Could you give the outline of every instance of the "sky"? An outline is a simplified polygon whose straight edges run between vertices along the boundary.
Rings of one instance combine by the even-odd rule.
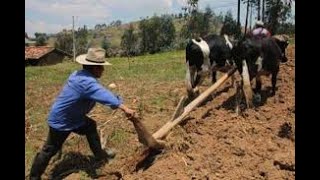
[[[75,24],[75,29],[76,29],[85,25],[89,28],[93,28],[97,24],[101,24],[105,23],[107,25],[113,21],[119,20],[123,23],[140,20],[142,18],[150,17],[154,15],[169,14],[173,13],[177,14],[182,12],[181,8],[186,5],[186,0],[25,0],[25,30],[30,37],[34,37],[35,32],[47,33],[47,34],[60,32],[64,29],[72,29],[72,16],[74,16]],[[230,9],[236,19],[237,12],[237,0],[199,0],[199,6],[200,10],[204,10],[208,6],[218,15],[220,12],[225,13]],[[241,10],[242,12],[240,18],[244,21],[245,15],[245,8],[242,4]],[[293,5],[293,12],[294,14],[295,3]]]

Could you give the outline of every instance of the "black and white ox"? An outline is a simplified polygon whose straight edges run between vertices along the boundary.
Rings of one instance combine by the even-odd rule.
[[[189,97],[194,95],[194,88],[200,85],[207,76],[211,76],[212,83],[216,82],[216,71],[225,71],[231,66],[226,66],[226,61],[228,65],[233,65],[233,62],[231,60],[232,56],[231,51],[233,46],[229,39],[227,35],[218,35],[212,34],[206,36],[202,38],[191,39],[188,43],[186,47],[186,65],[187,69],[186,74],[186,80],[187,90]]]
[[[233,54],[235,62],[237,66],[239,73],[242,74],[244,61],[246,62],[248,70],[250,81],[254,78],[256,78],[255,97],[254,99],[258,102],[261,102],[261,75],[271,76],[272,89],[271,94],[272,96],[275,95],[276,89],[276,83],[280,65],[281,62],[286,62],[287,60],[285,54],[285,50],[288,44],[287,39],[286,40],[273,37],[268,37],[263,39],[259,40],[251,38],[247,38],[238,42],[235,46],[233,50]]]

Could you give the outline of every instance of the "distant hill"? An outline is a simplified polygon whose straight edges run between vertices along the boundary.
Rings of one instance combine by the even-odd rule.
[[[107,26],[104,28],[94,29],[90,29],[88,30],[89,34],[89,38],[88,36],[89,41],[92,46],[101,45],[103,38],[105,37],[109,40],[110,44],[110,48],[114,49],[118,49],[120,48],[121,38],[125,30],[128,29],[130,24],[132,24],[135,30],[135,33],[138,33],[139,28],[138,28],[140,21],[135,21],[133,22],[126,23],[118,26]],[[176,32],[176,37],[178,37],[179,36],[184,23],[184,19],[182,18],[174,18],[174,20],[173,20]],[[56,35],[53,35],[49,37],[47,42],[49,46],[54,46],[55,40],[57,38],[53,37]],[[218,26],[220,27],[214,27],[213,31],[217,31],[217,29],[220,29],[222,25]]]

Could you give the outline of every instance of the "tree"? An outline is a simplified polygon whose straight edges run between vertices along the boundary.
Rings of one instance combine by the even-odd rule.
[[[172,45],[175,40],[176,31],[174,26],[173,19],[173,18],[167,15],[163,15],[160,19],[160,25],[159,30],[160,28],[158,45],[163,51],[163,49],[167,49]]]
[[[134,33],[134,28],[132,24],[130,24],[129,28],[125,30],[125,31],[121,38],[121,46],[125,51],[127,55],[127,56],[131,56],[137,54],[136,43],[137,45],[137,37]]]
[[[220,32],[221,35],[225,34],[229,35],[233,35],[238,38],[241,34],[241,30],[237,24],[236,20],[234,20],[232,14],[230,10],[229,10],[224,17],[223,24],[222,28]]]
[[[75,40],[76,46],[76,53],[77,55],[86,53],[89,45],[88,38],[87,39],[88,35],[88,31],[86,26],[85,24],[82,28],[80,27],[79,26],[78,31],[75,32],[75,38],[76,42]]]
[[[109,40],[108,41],[107,37],[104,37],[101,43],[101,47],[106,50],[106,56],[108,57],[108,53],[107,52],[109,51],[107,51],[110,47],[110,43],[111,44]]]
[[[123,23],[119,20],[117,20],[114,25],[117,27],[121,25]]]
[[[140,29],[139,37],[141,38],[140,45],[140,51],[143,53],[147,52],[148,48],[148,37],[147,22],[148,22],[147,19],[142,19],[139,23],[139,31]]]
[[[152,54],[166,49],[171,46],[173,42],[175,39],[175,29],[172,18],[170,15],[166,15],[159,17],[155,15],[152,18],[148,19],[144,19],[140,21],[139,26],[139,37],[141,38],[140,45],[140,51],[143,53],[148,52]]]
[[[195,17],[199,14],[197,13],[198,9],[198,0],[187,0],[187,5],[181,8],[184,12],[184,15],[185,23],[182,28],[180,36],[183,38],[187,38],[190,37],[192,38],[199,35],[195,32],[196,22],[195,24],[197,17]]]
[[[123,23],[119,20],[115,20],[117,21],[113,21],[108,25],[117,27],[121,25]]]
[[[198,10],[198,1],[200,0],[187,0],[187,5],[184,7],[182,7],[182,11],[183,9],[187,15],[189,15],[193,13],[193,12]]]
[[[280,34],[294,34],[295,32],[295,25],[291,23],[282,23],[282,25],[281,23],[277,29],[277,33]]]
[[[41,37],[42,36],[47,37],[46,33],[41,33],[37,32],[33,35],[35,35],[35,38]]]
[[[34,45],[39,46],[47,45],[46,44],[46,42],[48,38],[47,37],[46,33],[42,33],[36,32],[35,35],[36,44]]]
[[[264,0],[262,4],[262,18],[265,23],[267,27],[271,32],[272,34],[276,34],[278,29],[279,25],[284,23],[291,15],[291,10],[292,0]],[[243,3],[253,3],[255,8],[259,13],[260,11],[260,1],[262,0],[242,0]],[[258,13],[257,19],[261,19],[260,18]]]
[[[217,21],[219,21],[212,10],[209,6],[206,7],[204,12],[200,12],[198,9],[198,0],[188,0],[187,2],[187,6],[182,8],[185,12],[186,15],[184,19],[185,21],[180,34],[181,38],[193,38],[201,36],[202,37],[210,33],[211,32],[217,32],[213,28],[219,24],[221,23]]]
[[[266,20],[268,29],[270,30],[272,34],[276,34],[278,29],[279,25],[285,22],[291,15],[291,2],[293,1],[284,1],[286,2],[279,0],[266,0]]]
[[[101,29],[101,25],[100,24],[96,24],[98,25],[95,25],[95,29],[97,30]]]
[[[154,49],[154,45],[156,40],[155,38],[158,36],[156,36],[157,32],[156,29],[154,32],[153,25],[151,25],[156,23],[154,19],[153,22],[154,23],[151,23],[151,19],[145,19],[140,23],[139,28],[141,32],[140,34],[141,39],[140,48],[142,53],[149,52],[152,50],[150,49]]]
[[[88,31],[86,25],[84,25],[81,29],[81,27],[76,31],[75,32],[75,39],[76,51],[76,55],[82,54],[86,53],[88,48],[90,44],[88,41]],[[68,53],[72,54],[73,52],[73,39],[71,31],[68,31],[64,29],[63,31],[57,34],[57,38],[55,43],[55,47],[67,52]]]
[[[64,51],[70,54],[74,53],[73,52],[73,43],[72,45],[73,40],[72,33],[70,31],[64,30],[63,31],[57,34],[56,37],[55,47]]]
[[[34,45],[39,46],[43,46],[47,44],[46,42],[47,40],[45,36],[38,36],[40,37],[36,38],[36,44]]]
[[[161,21],[159,17],[155,15],[149,20],[148,21],[147,25],[148,39],[148,52],[152,54],[153,54],[160,51],[160,47],[158,43],[159,42],[160,34],[161,31],[159,27],[161,26]]]
[[[200,36],[202,37],[208,34],[212,28],[214,23],[213,16],[214,14],[209,7],[207,7],[205,13],[196,11],[192,12],[191,16],[186,22],[182,28],[181,32],[181,36],[185,38],[192,38]]]
[[[209,6],[208,5],[205,9],[205,13],[204,11],[201,21],[200,19],[201,27],[200,36],[203,36],[208,34],[212,26],[212,19],[214,14],[213,12]]]

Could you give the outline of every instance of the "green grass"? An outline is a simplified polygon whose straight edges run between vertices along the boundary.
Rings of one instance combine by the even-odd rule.
[[[75,69],[80,67],[80,65],[74,63],[69,61],[65,61],[67,62],[60,63],[56,65],[48,66],[29,66],[25,68],[25,77],[26,83],[29,82],[38,82],[36,83],[40,85],[47,84],[56,83],[60,83],[66,79],[72,71],[76,70]]]
[[[139,111],[143,111],[146,114],[151,113],[150,106],[153,112],[165,108],[165,103],[170,102],[168,99],[173,98],[171,93],[166,91],[164,87],[173,86],[184,81],[185,72],[184,57],[184,51],[175,51],[151,55],[142,56],[130,58],[109,58],[108,61],[112,63],[112,66],[105,66],[105,71],[103,75],[100,79],[101,83],[105,86],[112,82],[122,85],[122,89],[118,91],[115,88],[114,92],[119,93],[129,105],[133,98],[140,98],[139,104],[131,105]],[[29,128],[26,132],[25,161],[26,173],[28,175],[32,159],[42,146],[45,141],[48,132],[47,119],[51,106],[58,94],[61,90],[69,75],[74,71],[83,67],[73,61],[66,61],[56,65],[36,67],[32,66],[25,68],[25,119],[26,123]],[[128,143],[130,135],[121,126],[116,128],[109,135],[108,140],[116,147],[124,146]],[[109,109],[98,106],[94,110],[102,115],[100,119],[108,119]],[[69,148],[68,144],[76,143],[74,138],[63,147]],[[145,108],[150,109],[147,113]]]
[[[140,56],[128,59],[126,58],[111,58],[110,61],[114,66],[106,67],[106,76],[112,79],[117,80],[121,78],[132,80],[133,79],[139,79],[147,81],[170,81],[179,80],[183,79],[184,75],[185,68],[183,64],[184,63],[184,59],[182,51],[173,51],[175,52],[158,53],[160,54]]]
[[[119,145],[125,143],[128,137],[127,131],[126,133],[123,129],[115,129],[111,134],[109,138],[108,136],[108,141],[109,141],[114,144],[118,144]]]

